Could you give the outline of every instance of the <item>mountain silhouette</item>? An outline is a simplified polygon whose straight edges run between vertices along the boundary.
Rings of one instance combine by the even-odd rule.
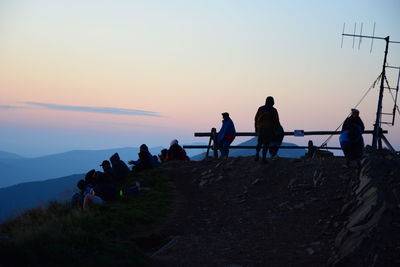
[[[84,174],[78,174],[65,177],[43,181],[23,183],[5,188],[0,188],[0,223],[7,219],[17,216],[19,213],[28,209],[46,205],[50,201],[68,201],[76,190],[76,185],[79,180],[84,178]]]
[[[140,148],[119,148],[100,150],[75,150],[63,153],[54,154],[35,158],[14,158],[0,159],[0,171],[1,175],[0,180],[0,187],[10,186],[24,182],[37,181],[62,177],[79,173],[85,173],[91,169],[102,169],[98,166],[103,160],[108,159],[115,153],[119,153],[121,159],[125,162],[132,159],[136,159]],[[163,147],[155,147],[150,149],[150,152],[157,155]]]

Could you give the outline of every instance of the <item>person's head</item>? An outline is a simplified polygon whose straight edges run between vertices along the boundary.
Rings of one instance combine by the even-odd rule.
[[[163,149],[159,152],[161,153],[158,155],[161,161],[164,161],[166,159],[168,152],[168,150],[167,149]]]
[[[85,182],[88,184],[94,184],[94,175],[96,171],[93,169],[89,171],[85,176]]]
[[[81,189],[79,190],[84,191],[86,187],[86,183],[85,180],[79,180],[79,182],[77,184],[78,189]]]
[[[168,150],[166,149],[162,149],[161,151],[161,155],[164,156],[166,156],[168,154]]]
[[[265,104],[267,106],[273,106],[274,104],[274,98],[272,96],[268,96],[266,99]]]
[[[224,120],[231,118],[229,117],[229,113],[228,112],[224,112],[221,114]]]
[[[170,146],[174,145],[178,145],[178,141],[179,140],[175,139],[170,142]]]
[[[142,144],[140,147],[140,151],[142,152],[143,151],[148,151],[148,148],[146,144]]]
[[[111,165],[109,161],[108,160],[104,160],[100,166],[103,168],[103,171],[107,171],[111,169]]]
[[[351,116],[354,117],[359,117],[359,110],[355,109],[351,109]]]
[[[310,140],[308,142],[308,147],[310,147],[314,146],[313,142],[314,141]]]

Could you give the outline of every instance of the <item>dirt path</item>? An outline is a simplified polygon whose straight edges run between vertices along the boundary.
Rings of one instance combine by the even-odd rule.
[[[324,266],[330,255],[334,239],[344,221],[338,215],[349,190],[349,180],[357,174],[343,167],[343,159],[338,158],[303,160],[281,158],[268,164],[253,161],[251,157],[229,159],[225,161],[209,161],[185,163],[175,163],[170,165],[170,177],[175,184],[178,195],[174,217],[163,230],[165,234],[175,238],[169,246],[154,257],[158,265],[173,266]]]

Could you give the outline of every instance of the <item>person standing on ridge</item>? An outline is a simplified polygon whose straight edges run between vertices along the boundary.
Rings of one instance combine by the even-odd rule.
[[[347,166],[349,166],[351,160],[359,161],[362,155],[364,147],[364,141],[362,135],[364,131],[364,125],[359,115],[359,110],[355,109],[351,109],[351,115],[344,121],[339,139],[341,147],[347,160]]]
[[[229,113],[225,112],[221,114],[223,118],[221,130],[217,133],[217,146],[221,153],[221,158],[225,159],[228,158],[229,152],[229,147],[231,143],[232,143],[236,136],[236,132],[234,124],[229,115]]]
[[[262,145],[262,149],[263,147],[262,154],[262,160],[265,164],[266,160],[266,155],[272,138],[277,135],[280,129],[281,129],[279,120],[279,116],[277,110],[273,107],[274,103],[274,100],[272,96],[268,96],[266,99],[265,105],[260,107],[257,112],[255,118],[255,129],[257,137],[257,145],[256,150],[255,161],[259,161],[259,154]]]

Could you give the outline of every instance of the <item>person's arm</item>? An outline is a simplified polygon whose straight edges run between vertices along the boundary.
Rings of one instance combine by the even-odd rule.
[[[341,132],[342,130],[342,132],[349,129],[349,118],[346,118],[346,119],[343,124]]]
[[[361,119],[360,117],[360,125],[362,129],[362,134],[364,132],[365,128],[362,120]]]
[[[255,122],[254,124],[255,130],[256,133],[257,131],[258,124],[257,126],[257,124],[260,112],[260,107],[257,111],[256,115],[255,116],[255,120],[254,118]]]
[[[274,108],[273,118],[274,122],[273,122],[276,128],[278,128],[278,127],[280,124],[279,120],[279,116],[277,110]]]
[[[226,134],[227,125],[228,124],[224,121],[220,130],[217,135],[217,140],[218,142],[222,141]]]

